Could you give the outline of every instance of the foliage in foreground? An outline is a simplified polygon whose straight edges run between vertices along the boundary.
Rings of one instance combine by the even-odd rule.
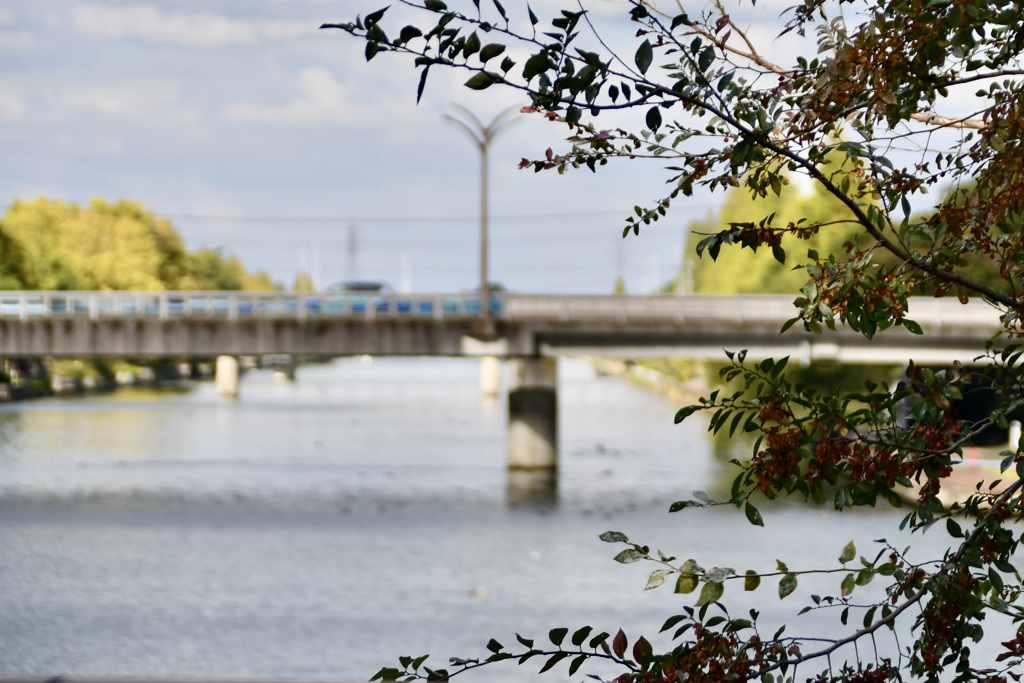
[[[753,436],[754,446],[725,501],[760,526],[759,497],[795,496],[840,508],[902,503],[901,487],[918,491],[901,527],[949,535],[951,548],[944,556],[921,561],[883,541],[877,554],[860,555],[852,543],[838,548],[834,566],[790,569],[784,562],[742,571],[663,556],[615,531],[601,538],[623,547],[616,560],[654,562],[648,588],[667,583],[696,601],[663,626],[673,638],[670,651],[656,651],[646,639],[556,627],[543,642],[520,637],[512,648],[492,639],[481,659],[453,659],[446,669],[429,669],[424,658],[404,658],[375,678],[439,680],[498,661],[541,661],[542,673],[564,662],[572,676],[591,660],[607,660],[621,668],[620,682],[756,680],[765,681],[1018,680],[1024,668],[1022,581],[1013,561],[1020,539],[1024,455],[1019,445],[1003,455],[1004,482],[945,509],[938,496],[971,439],[992,425],[1004,427],[1024,401],[1021,373],[1021,266],[1024,262],[1024,131],[1021,52],[1024,48],[1024,4],[1019,0],[801,0],[784,11],[781,43],[804,49],[792,64],[779,65],[723,6],[630,0],[607,36],[583,8],[554,11],[548,3],[505,8],[499,0],[397,0],[396,5],[344,23],[326,24],[363,40],[368,61],[388,52],[409,57],[420,71],[419,99],[434,68],[465,70],[470,89],[511,88],[530,98],[529,111],[567,128],[568,145],[522,161],[524,169],[596,169],[614,159],[654,159],[666,169],[666,192],[627,219],[624,236],[664,217],[673,203],[702,187],[715,192],[740,186],[763,207],[757,219],[732,221],[701,237],[696,252],[713,260],[725,249],[766,250],[779,262],[804,271],[792,324],[822,335],[842,326],[866,336],[923,333],[910,316],[915,292],[983,301],[998,311],[1001,328],[979,352],[984,370],[969,357],[938,371],[910,363],[906,381],[895,388],[868,382],[860,392],[823,395],[786,377],[786,360],[755,360],[733,353],[721,374],[738,389],[717,392],[678,413],[676,421],[705,412],[715,433]],[[834,594],[811,596],[806,609],[835,614],[837,635],[799,634],[797,613],[785,629],[762,633],[755,610],[726,610],[726,586],[775,590],[786,599],[811,572],[835,574]],[[843,209],[837,217],[783,216],[771,207],[795,175],[804,175]],[[955,407],[987,385],[1000,398],[987,414],[969,419]],[[956,198],[922,214],[911,210],[930,187]],[[980,662],[971,650],[981,639],[996,639],[995,656]],[[986,634],[983,622],[996,614],[1015,627]],[[672,506],[678,512],[717,503],[701,496]],[[808,244],[833,245],[839,233],[847,243],[819,252]],[[978,262],[989,264],[984,278],[973,277]],[[729,601],[743,602],[731,587]]]

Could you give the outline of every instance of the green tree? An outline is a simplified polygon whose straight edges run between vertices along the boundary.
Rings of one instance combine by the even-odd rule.
[[[0,290],[21,290],[27,288],[27,275],[25,271],[25,256],[22,244],[9,235],[1,222],[0,224]]]
[[[112,204],[102,199],[93,199],[85,210],[76,205],[41,198],[34,201],[13,201],[3,221],[12,238],[22,245],[28,282],[31,289],[54,290],[80,289],[91,290],[160,290],[177,288],[186,274],[185,251],[180,237],[165,219],[159,219],[136,203],[122,200]]]
[[[277,289],[268,274],[262,272],[252,273],[247,270],[241,260],[233,255],[224,255],[222,248],[212,249],[204,246],[189,256],[189,273],[188,288],[203,291],[232,291],[236,290],[255,291],[272,291]]]
[[[265,272],[249,272],[237,257],[203,247],[191,255],[187,252],[181,235],[166,218],[158,217],[139,203],[125,200],[111,203],[103,199],[93,199],[85,209],[71,203],[40,198],[33,201],[14,200],[4,217],[0,237],[0,255],[3,265],[0,271],[0,288],[44,290],[121,290],[154,291],[183,289],[268,291],[277,288]]]
[[[62,290],[81,288],[78,277],[66,262],[63,246],[63,227],[78,208],[61,202],[52,202],[42,198],[35,201],[15,200],[10,206],[4,218],[4,225],[9,237],[22,246],[27,289]]]
[[[806,189],[791,182],[791,174],[783,173],[779,194],[771,193],[764,197],[753,197],[745,187],[733,187],[726,193],[724,204],[715,219],[691,222],[689,228],[697,237],[711,235],[730,228],[767,230],[779,226],[793,226],[792,230],[772,232],[765,237],[767,243],[756,249],[728,250],[721,253],[715,261],[700,259],[694,249],[685,254],[685,259],[690,262],[695,293],[737,294],[766,293],[782,294],[798,291],[807,280],[806,265],[808,252],[827,254],[841,252],[845,243],[857,237],[856,224],[848,207],[816,181],[806,183]],[[831,178],[848,172],[850,164],[848,160],[843,163],[833,162],[822,168]]]
[[[375,678],[438,680],[499,661],[542,662],[541,672],[565,662],[571,676],[593,659],[609,660],[621,669],[620,683],[724,681],[900,681],[1018,681],[1024,664],[1024,584],[1014,564],[1024,512],[1024,450],[1015,443],[1001,464],[1011,474],[1001,489],[983,488],[946,510],[937,495],[973,437],[1024,407],[1019,359],[1024,356],[1020,267],[1024,260],[1024,62],[1024,6],[1014,0],[797,0],[785,11],[781,39],[802,52],[789,64],[777,64],[722,5],[628,0],[629,22],[599,33],[582,6],[538,17],[539,2],[508,8],[493,0],[399,0],[390,16],[386,8],[334,25],[362,41],[368,61],[389,52],[408,57],[420,71],[419,99],[431,72],[441,68],[465,71],[469,89],[506,88],[531,97],[531,110],[567,130],[566,146],[521,165],[535,170],[597,168],[613,160],[651,159],[665,167],[667,190],[626,219],[624,236],[666,215],[674,201],[701,187],[714,192],[741,186],[760,209],[714,227],[696,245],[697,253],[713,260],[729,249],[768,250],[780,262],[803,241],[824,233],[823,250],[808,254],[790,323],[822,335],[842,325],[871,339],[882,330],[922,333],[910,316],[915,291],[980,299],[1002,313],[1003,333],[978,352],[990,366],[984,374],[955,363],[943,373],[909,363],[906,382],[894,389],[870,380],[858,392],[819,393],[788,376],[786,359],[749,362],[745,353],[729,353],[722,379],[740,382],[740,391],[718,392],[678,412],[677,422],[706,411],[712,432],[755,437],[726,500],[714,501],[702,493],[670,507],[691,515],[714,503],[735,505],[754,526],[765,523],[756,504],[767,497],[791,496],[841,509],[903,502],[895,487],[916,485],[920,490],[901,526],[948,537],[949,551],[926,559],[882,541],[879,554],[860,555],[853,543],[837,543],[834,564],[790,569],[782,559],[740,571],[654,554],[646,545],[612,530],[600,538],[619,547],[617,562],[653,562],[648,589],[666,584],[697,599],[662,627],[675,635],[670,650],[657,652],[646,639],[583,629],[552,628],[543,641],[519,636],[512,648],[492,639],[483,658],[453,659],[447,668],[428,668],[423,657],[404,657]],[[830,594],[805,596],[784,629],[765,631],[734,585],[754,591],[770,581],[779,598],[791,600],[809,571],[836,577]],[[778,219],[786,182],[801,174],[848,212],[841,225],[803,205],[792,222]],[[1001,399],[988,416],[961,419],[951,406],[982,379],[994,382]],[[967,187],[970,195],[919,215],[913,208],[930,186]],[[800,613],[834,614],[839,636],[801,632]],[[979,662],[971,646],[985,638],[996,638],[998,655]],[[976,258],[996,264],[997,279],[976,278],[970,266]],[[1014,626],[987,635],[982,625],[997,614]],[[903,419],[901,406],[912,402],[911,420]],[[862,587],[884,584],[884,594]],[[884,655],[880,641],[895,643]]]
[[[297,273],[293,286],[293,291],[306,293],[315,291],[315,287],[312,278],[309,273],[303,270]]]

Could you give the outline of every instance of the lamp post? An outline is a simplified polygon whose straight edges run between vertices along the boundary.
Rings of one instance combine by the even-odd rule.
[[[480,187],[480,301],[481,331],[484,336],[493,336],[494,329],[490,308],[490,291],[488,279],[488,152],[490,144],[515,121],[514,112],[520,108],[516,106],[507,108],[500,113],[486,126],[469,110],[457,104],[451,105],[461,114],[461,118],[445,114],[443,118],[463,132],[477,145],[481,156]]]

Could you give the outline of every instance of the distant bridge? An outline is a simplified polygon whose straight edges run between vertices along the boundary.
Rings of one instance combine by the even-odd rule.
[[[557,467],[557,358],[566,356],[723,358],[723,350],[747,349],[749,358],[790,355],[806,365],[818,361],[901,363],[912,357],[920,363],[944,364],[956,359],[969,363],[999,329],[997,312],[980,302],[964,306],[953,300],[920,299],[911,302],[909,314],[926,333],[912,336],[903,326],[883,331],[870,341],[846,329],[812,336],[797,325],[782,336],[779,328],[796,313],[790,296],[672,296],[628,297],[496,295],[489,301],[491,326],[485,331],[480,299],[476,295],[303,294],[210,292],[0,292],[0,356],[182,356],[217,357],[216,382],[221,395],[238,396],[238,356],[293,355],[337,356],[370,355],[427,356],[482,356],[481,379],[485,393],[496,393],[501,384],[501,366],[494,358],[514,359],[505,375],[508,394],[508,461],[510,484],[522,476],[524,489],[553,492]]]
[[[796,314],[791,296],[761,295],[619,296],[550,296],[497,294],[489,301],[494,325],[493,335],[483,336],[480,329],[480,299],[477,295],[371,294],[299,294],[224,292],[0,292],[0,356],[236,356],[278,354],[333,356],[374,355],[419,356],[492,356],[518,358],[582,356],[723,358],[723,349],[748,349],[749,358],[790,355],[805,361],[830,360],[845,362],[905,362],[910,356],[921,362],[968,361],[979,353],[985,341],[999,330],[998,313],[980,301],[962,305],[954,299],[912,299],[908,316],[922,325],[924,336],[911,335],[903,326],[884,331],[870,341],[847,329],[813,336],[797,325],[780,337],[781,325]]]

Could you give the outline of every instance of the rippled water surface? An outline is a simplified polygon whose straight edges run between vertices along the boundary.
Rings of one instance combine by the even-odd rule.
[[[438,667],[450,656],[478,656],[490,636],[511,644],[514,632],[543,636],[551,627],[584,625],[654,637],[663,620],[693,600],[662,590],[642,591],[650,567],[613,563],[618,548],[599,542],[597,534],[613,528],[669,553],[741,569],[784,556],[795,566],[808,566],[854,538],[863,549],[897,523],[901,513],[883,510],[841,515],[786,506],[766,511],[767,529],[755,529],[729,508],[666,514],[667,505],[697,489],[716,491],[729,484],[729,467],[712,456],[699,419],[674,427],[675,404],[615,378],[597,376],[586,363],[562,361],[559,382],[561,474],[554,498],[532,498],[510,484],[504,467],[506,405],[480,399],[478,361],[378,359],[370,365],[352,359],[301,368],[294,384],[257,372],[244,377],[238,401],[222,400],[205,383],[186,391],[129,390],[105,396],[8,404],[0,407],[0,675],[150,676],[363,680],[401,655],[430,654]],[[532,679],[536,669],[505,667],[476,677],[497,680]],[[757,598],[769,620],[781,609],[777,600]]]

